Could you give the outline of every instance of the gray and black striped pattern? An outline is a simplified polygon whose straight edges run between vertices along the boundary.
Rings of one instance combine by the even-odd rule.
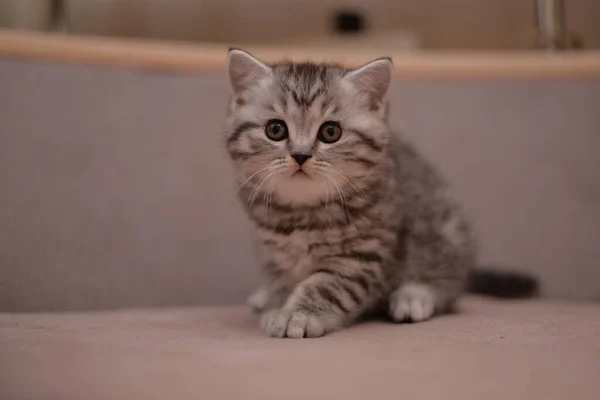
[[[336,65],[286,62],[268,65],[240,50],[230,50],[228,68],[233,91],[226,124],[226,146],[238,172],[239,195],[249,218],[253,223],[264,255],[267,283],[248,300],[262,316],[261,324],[268,335],[275,337],[317,337],[347,325],[371,313],[383,310],[396,322],[421,321],[448,310],[463,290],[468,271],[474,261],[475,245],[468,224],[457,202],[453,200],[443,179],[406,143],[391,133],[387,123],[386,96],[393,70],[390,59],[380,59],[353,71]],[[340,127],[342,134],[338,141],[328,143],[318,139],[319,129],[329,121]],[[271,121],[282,121],[288,129],[285,140],[273,141],[264,132]],[[299,164],[297,155],[306,160]]]

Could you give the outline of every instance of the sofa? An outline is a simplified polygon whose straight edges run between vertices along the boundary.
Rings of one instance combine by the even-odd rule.
[[[472,80],[405,80],[396,82],[391,92],[391,122],[441,168],[463,198],[481,239],[481,262],[535,274],[541,281],[540,297],[509,301],[467,295],[456,312],[424,323],[395,325],[386,321],[369,321],[316,340],[280,340],[267,338],[258,328],[257,318],[242,302],[261,282],[248,224],[235,199],[233,173],[223,148],[220,128],[229,92],[222,72],[175,72],[0,58],[0,400],[109,399],[362,399],[433,398],[456,399],[596,399],[600,394],[600,255],[599,129],[600,79],[560,80],[486,79]]]

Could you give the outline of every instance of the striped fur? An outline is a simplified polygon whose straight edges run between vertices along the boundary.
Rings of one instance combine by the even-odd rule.
[[[269,282],[252,297],[252,306],[262,314],[261,325],[273,337],[318,337],[383,308],[397,322],[426,320],[434,314],[447,311],[462,292],[467,273],[474,260],[475,248],[468,224],[459,206],[450,196],[445,181],[409,145],[390,132],[387,122],[386,94],[391,76],[391,62],[383,58],[356,70],[349,70],[336,65],[284,62],[268,66],[241,50],[231,50],[229,57],[229,70],[234,92],[228,112],[226,145],[238,173],[241,201],[254,226],[266,259],[264,270]],[[319,127],[326,121],[335,121],[342,127],[342,135],[339,141],[329,144],[316,140]],[[264,127],[272,120],[282,120],[287,125],[289,138],[276,142],[267,138]],[[300,167],[290,155],[299,153],[312,156]]]

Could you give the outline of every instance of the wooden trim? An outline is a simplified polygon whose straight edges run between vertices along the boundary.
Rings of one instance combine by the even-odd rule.
[[[196,72],[224,72],[227,46],[213,43],[190,43],[134,39],[64,35],[45,33],[37,33],[0,29],[0,58],[137,68],[157,70]],[[552,53],[529,51],[433,51],[401,52],[392,55],[397,76],[404,79],[435,78],[455,78],[462,79],[485,78],[559,78],[600,77],[600,50]],[[284,58],[299,60],[333,60],[350,65],[359,65],[382,55],[361,51],[352,52],[331,49],[298,47],[248,46],[247,49],[266,61],[272,61]]]

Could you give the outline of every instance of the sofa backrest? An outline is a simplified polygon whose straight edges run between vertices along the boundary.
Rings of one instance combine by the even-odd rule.
[[[229,91],[223,75],[171,74],[130,69],[90,67],[0,60],[0,311],[73,310],[168,305],[240,303],[260,281],[248,224],[235,198],[232,169],[223,149],[221,127]],[[391,92],[391,122],[441,168],[457,188],[477,224],[482,244],[481,262],[533,272],[541,277],[545,296],[600,299],[600,245],[600,157],[596,156],[600,143],[600,80],[558,81],[479,81],[397,81]]]

